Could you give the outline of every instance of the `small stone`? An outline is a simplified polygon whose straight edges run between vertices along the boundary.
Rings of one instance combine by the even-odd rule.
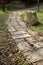
[[[16,49],[16,52],[20,51],[18,50],[20,49]]]
[[[11,57],[13,55],[11,54],[8,56]]]
[[[14,62],[14,58],[13,57],[12,62]]]
[[[39,37],[39,40],[42,41],[43,41],[43,37]]]

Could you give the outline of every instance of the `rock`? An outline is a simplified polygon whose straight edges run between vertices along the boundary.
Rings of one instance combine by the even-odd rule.
[[[40,35],[39,40],[43,42],[43,36],[42,38]]]
[[[13,62],[16,60],[13,58],[12,61]]]
[[[18,50],[20,49],[16,49],[16,52],[20,51]]]
[[[9,57],[12,57],[12,54],[9,54]]]
[[[25,14],[24,21],[30,25],[36,25],[38,22],[37,16],[35,11],[27,11],[29,12],[25,12]]]

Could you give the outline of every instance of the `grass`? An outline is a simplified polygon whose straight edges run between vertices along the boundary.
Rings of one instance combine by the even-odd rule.
[[[29,26],[31,29],[37,32],[41,35],[43,35],[43,10],[40,10],[40,12],[37,12],[37,16],[40,24],[39,24],[36,26]],[[24,12],[21,16],[21,19],[24,19],[25,14]]]
[[[0,10],[0,17],[2,17],[4,19],[9,15],[10,11],[6,11],[4,12]]]
[[[9,12],[6,12],[0,11],[0,41],[1,41],[5,40],[6,38],[7,34],[5,33],[9,32],[7,30],[7,24],[6,26],[5,21],[7,17],[9,14]],[[6,37],[3,37],[4,36]],[[4,39],[4,38],[5,38],[5,39]]]
[[[23,12],[20,16],[22,20],[24,20],[25,14],[25,12]]]

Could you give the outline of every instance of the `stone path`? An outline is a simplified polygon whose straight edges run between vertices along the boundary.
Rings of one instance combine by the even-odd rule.
[[[27,59],[30,64],[31,65],[32,65],[32,63],[35,65],[43,65],[43,42],[37,40],[32,37],[33,36],[29,34],[25,23],[21,20],[20,15],[21,11],[16,11],[18,12],[12,12],[7,19],[6,23],[8,26],[8,30],[11,34],[12,37],[15,41],[16,42],[19,49],[24,55],[26,57],[26,61]]]

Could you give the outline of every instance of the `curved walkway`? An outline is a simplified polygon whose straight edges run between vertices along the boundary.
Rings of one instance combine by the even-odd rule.
[[[43,42],[37,40],[33,38],[31,34],[29,34],[25,23],[21,20],[20,15],[21,11],[16,11],[18,12],[12,12],[7,19],[6,23],[8,26],[8,30],[11,34],[12,38],[16,41],[15,42],[17,45],[19,49],[24,55],[24,58],[25,56],[27,61],[28,59],[28,62],[32,65],[31,63],[33,63],[35,65],[43,65]]]

